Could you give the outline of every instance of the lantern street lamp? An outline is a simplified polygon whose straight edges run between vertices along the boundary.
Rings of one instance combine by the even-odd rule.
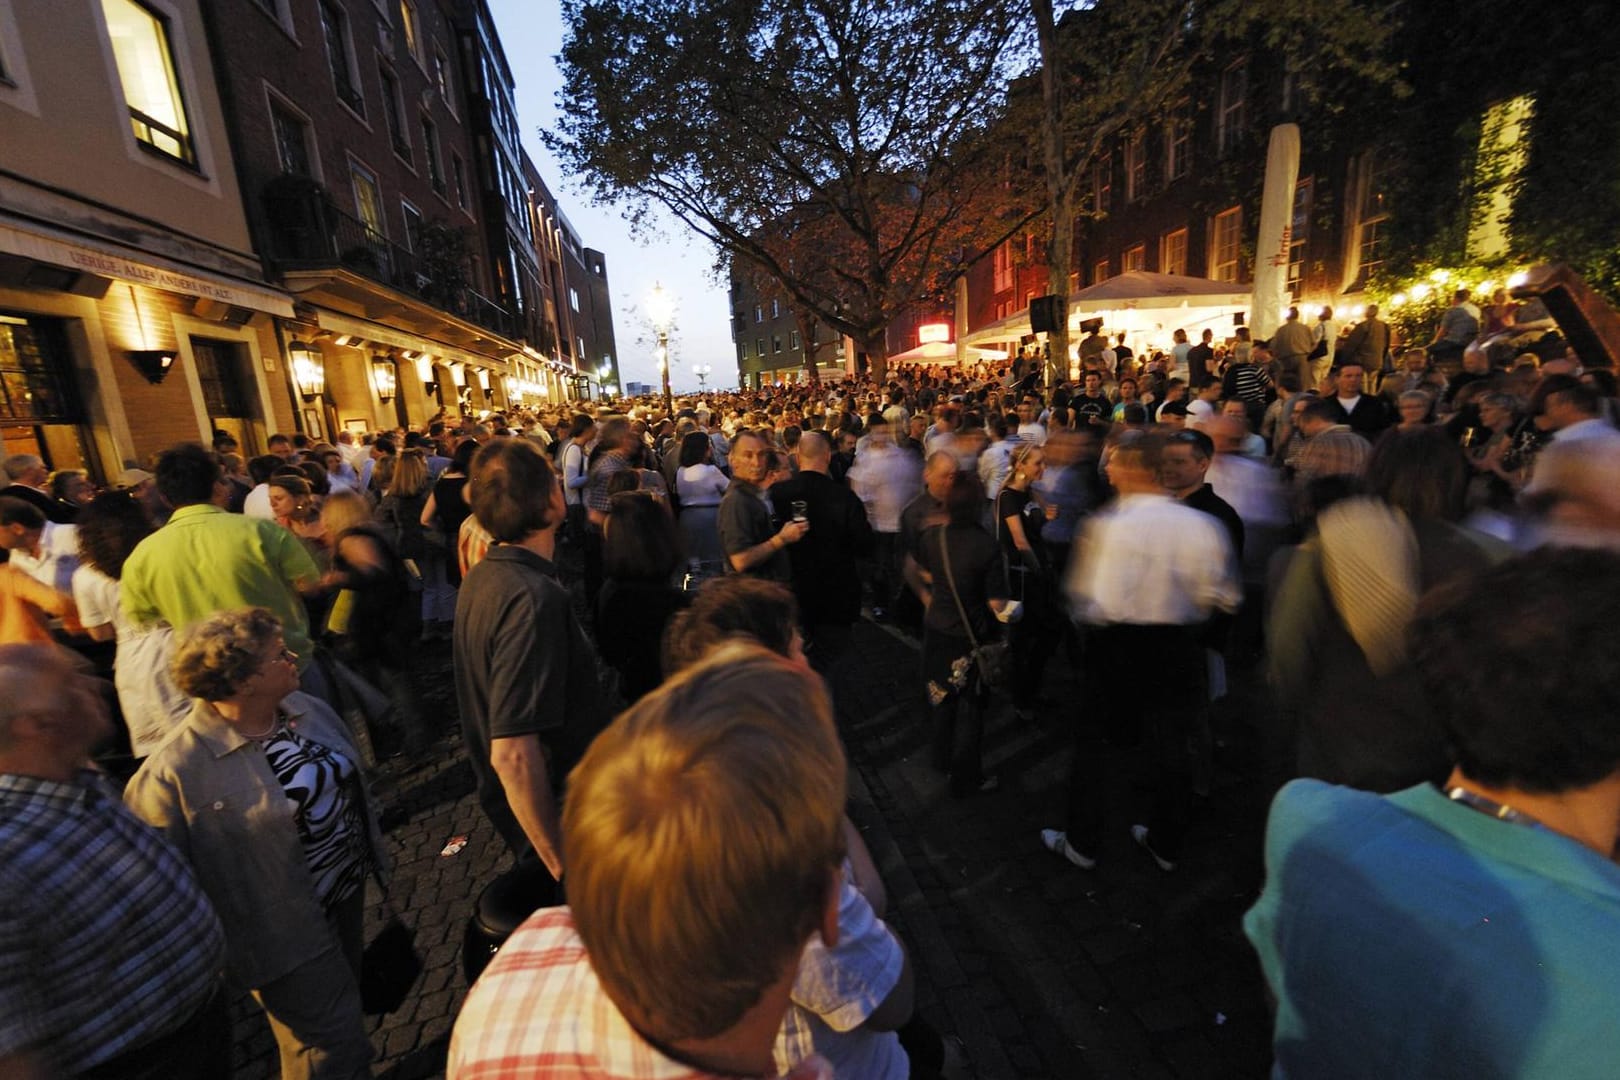
[[[670,327],[674,312],[674,301],[672,295],[663,289],[660,283],[656,283],[648,302],[648,310],[658,339],[658,358],[666,416],[673,417],[672,396],[668,357],[668,342]]]
[[[712,370],[712,366],[705,364],[698,364],[693,367],[693,371],[700,383],[700,391],[706,390],[706,381],[708,376]]]
[[[309,402],[324,394],[326,379],[323,356],[319,346],[295,340],[288,347],[290,366],[297,389],[304,401]]]
[[[608,384],[613,374],[612,369],[610,365],[605,364],[600,367],[598,374],[599,376],[599,383],[603,397],[611,397],[611,391]]]

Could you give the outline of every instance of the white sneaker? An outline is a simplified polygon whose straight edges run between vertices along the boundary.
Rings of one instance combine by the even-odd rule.
[[[1160,869],[1166,873],[1174,871],[1176,864],[1172,861],[1164,858],[1156,852],[1149,842],[1149,830],[1147,826],[1138,824],[1132,826],[1130,832],[1135,841],[1153,860]]]
[[[1041,840],[1044,847],[1067,860],[1080,869],[1091,870],[1096,866],[1096,859],[1083,854],[1068,843],[1065,831],[1053,829],[1042,829]]]

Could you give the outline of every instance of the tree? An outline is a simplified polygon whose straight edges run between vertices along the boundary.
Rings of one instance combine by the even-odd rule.
[[[879,379],[885,372],[887,326],[911,304],[941,292],[948,280],[1018,227],[1017,198],[1008,199],[1007,151],[1000,126],[1013,7],[1002,0],[658,0],[566,0],[569,31],[561,54],[563,119],[545,140],[566,166],[587,179],[598,199],[630,198],[633,222],[661,206],[732,258],[752,264],[777,282],[799,311],[856,340]]]
[[[1397,86],[1397,66],[1383,56],[1391,31],[1390,4],[1334,0],[1106,0],[1076,6],[1058,18],[1052,0],[1029,0],[1040,56],[1038,105],[1032,93],[1021,96],[1025,112],[1014,114],[1014,122],[1037,134],[1050,224],[1047,252],[1050,292],[1060,297],[1058,327],[1049,340],[1049,378],[1068,355],[1067,299],[1082,184],[1117,140],[1150,121],[1191,122],[1185,115],[1173,115],[1188,94],[1199,64],[1253,48],[1281,57],[1303,98],[1321,97],[1323,88],[1342,76]]]

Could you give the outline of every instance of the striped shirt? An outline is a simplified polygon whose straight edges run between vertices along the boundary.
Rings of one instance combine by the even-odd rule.
[[[60,1075],[72,1075],[175,1031],[208,1002],[224,964],[224,937],[214,910],[179,855],[124,808],[98,775],[87,771],[68,783],[0,773],[0,1058],[26,1050],[41,1052]]]

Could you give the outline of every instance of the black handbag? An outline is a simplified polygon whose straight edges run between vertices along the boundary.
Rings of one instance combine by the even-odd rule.
[[[974,670],[983,686],[998,690],[1010,681],[1012,674],[1012,657],[1009,643],[1002,641],[980,644],[976,636],[956,588],[946,543],[946,527],[937,529],[940,545],[940,551],[949,590],[969,639],[971,649],[970,656]]]

